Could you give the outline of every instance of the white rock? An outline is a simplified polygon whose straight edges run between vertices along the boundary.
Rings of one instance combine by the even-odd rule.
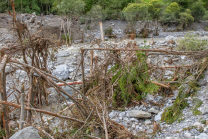
[[[137,122],[139,121],[135,118],[131,118],[129,119],[133,122]]]
[[[132,128],[136,128],[136,125],[134,124],[133,123]]]
[[[184,136],[188,139],[191,138],[191,133],[186,132],[185,134],[184,132]]]
[[[199,110],[201,111],[203,115],[206,114],[208,114],[208,107],[201,107]]]
[[[149,129],[145,132],[148,134],[154,133],[153,132],[153,130],[151,129]]]
[[[10,139],[41,139],[37,129],[33,128],[35,127],[29,126],[31,127],[27,127],[21,130],[20,130],[10,137]]]
[[[204,128],[204,125],[198,122],[196,122],[192,125],[196,127],[197,127],[198,131],[200,128]]]
[[[178,37],[170,36],[170,35],[166,37],[165,40],[166,41],[176,40],[177,38]]]
[[[208,139],[208,135],[206,133],[201,133],[199,136],[195,136],[195,139]]]
[[[164,139],[178,139],[180,138],[174,137],[167,137]]]
[[[164,110],[160,112],[155,116],[154,120],[156,121],[160,121],[161,119],[162,114]]]
[[[153,108],[152,108],[148,110],[148,112],[157,114],[158,112],[159,111]]]
[[[151,121],[148,119],[146,119],[144,123],[145,123],[145,125],[151,124]]]
[[[126,114],[126,112],[122,112],[118,115],[121,117],[124,117]]]
[[[139,110],[132,110],[128,112],[128,113],[130,117],[139,118],[150,118],[151,116],[151,114],[147,112]]]
[[[117,116],[117,112],[116,111],[112,111],[109,115],[110,119],[115,118],[113,117]]]
[[[204,132],[207,133],[208,133],[208,127],[207,125],[204,129]]]

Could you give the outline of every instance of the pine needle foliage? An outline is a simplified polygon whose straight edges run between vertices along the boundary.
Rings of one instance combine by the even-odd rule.
[[[139,100],[145,98],[148,93],[150,93],[157,92],[159,88],[157,85],[153,84],[150,80],[150,76],[148,71],[147,58],[145,54],[141,52],[137,52],[136,58],[130,65],[129,63],[125,65],[120,64],[116,64],[110,71],[115,75],[112,78],[112,83],[117,82],[118,82],[117,86],[115,88],[113,96],[113,105],[116,106],[121,106],[121,105],[125,106],[131,102],[131,100]]]

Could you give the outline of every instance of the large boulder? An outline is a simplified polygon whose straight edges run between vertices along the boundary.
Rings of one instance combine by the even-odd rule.
[[[69,78],[70,70],[69,72],[69,67],[65,64],[61,65],[59,65],[54,68],[56,68],[53,72],[52,74],[56,76],[58,78],[62,80],[67,80]]]
[[[21,130],[20,130],[14,134],[14,135],[9,138],[11,139],[41,139],[40,134],[39,136],[38,130],[31,126],[29,127],[27,127]]]
[[[150,118],[151,116],[151,114],[147,112],[139,110],[132,110],[128,112],[128,114],[130,117],[137,118]]]

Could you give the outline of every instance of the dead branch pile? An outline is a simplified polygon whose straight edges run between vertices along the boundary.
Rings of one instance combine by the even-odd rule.
[[[95,48],[81,49],[81,56],[80,66],[77,71],[81,69],[82,73],[82,91],[81,91],[52,75],[50,69],[48,69],[48,62],[53,59],[54,53],[56,50],[56,43],[47,38],[31,35],[26,25],[16,20],[15,16],[15,11],[11,14],[14,18],[13,28],[18,37],[18,42],[14,44],[10,47],[1,49],[0,70],[0,86],[1,98],[0,103],[2,106],[1,125],[5,130],[8,139],[10,135],[10,130],[7,122],[11,119],[10,113],[16,109],[23,109],[19,104],[23,102],[20,98],[22,92],[26,93],[25,98],[26,105],[24,108],[27,112],[26,125],[31,125],[33,119],[32,115],[39,113],[54,116],[47,120],[49,121],[56,117],[67,120],[71,130],[76,129],[76,132],[67,136],[63,134],[56,138],[82,138],[86,137],[93,138],[131,138],[136,138],[124,126],[117,123],[108,117],[108,111],[117,106],[127,106],[137,104],[145,104],[143,99],[148,92],[157,93],[172,92],[173,88],[170,83],[184,82],[185,77],[191,76],[187,73],[201,73],[207,66],[207,61],[204,65],[203,60],[197,60],[197,62],[190,65],[160,66],[160,60],[155,65],[148,61],[148,55],[184,55],[201,59],[208,56],[206,51],[194,52],[181,52],[169,50],[153,49],[138,49],[136,43],[129,43],[122,48],[117,44],[107,44],[102,48]],[[44,104],[49,105],[48,98],[49,94],[48,87],[53,87],[58,94],[62,97],[67,106],[63,111],[54,113],[50,111],[42,110],[41,107]],[[70,95],[54,81],[58,81],[74,90],[74,95]],[[171,68],[173,73],[172,81],[167,81],[163,74]],[[41,116],[42,125],[41,130],[48,136],[46,132],[53,133],[46,126]],[[90,74],[85,76],[85,67],[90,67]],[[64,95],[68,97],[74,104],[69,105]],[[171,58],[165,63],[171,64],[176,60]],[[7,99],[14,94],[15,100],[8,101]],[[66,115],[60,113],[70,110],[70,114]],[[9,79],[13,79],[10,85],[6,85]],[[24,89],[19,88],[24,83]],[[6,66],[10,67],[7,70]]]

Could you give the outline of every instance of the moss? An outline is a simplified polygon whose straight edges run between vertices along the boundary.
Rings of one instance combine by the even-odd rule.
[[[179,93],[174,103],[171,107],[167,107],[163,113],[162,116],[161,121],[165,121],[165,122],[170,124],[176,121],[180,121],[179,122],[182,120],[182,116],[183,116],[182,112],[185,107],[189,106],[186,99],[184,99],[195,94],[196,90],[197,90],[196,86],[197,85],[193,83],[189,83],[188,87],[187,85],[182,85],[179,90]],[[188,91],[189,90],[191,91]]]
[[[193,110],[193,114],[196,115],[200,115],[201,113],[198,109],[203,103],[200,99],[196,98],[194,98],[193,101],[194,106]]]
[[[138,100],[142,99],[146,97],[147,93],[151,93],[159,91],[159,87],[151,82],[150,79],[150,74],[146,71],[148,71],[147,58],[145,54],[146,53],[139,52],[138,51],[137,56],[138,57],[133,60],[131,65],[124,65],[124,66],[119,63],[118,63],[108,71],[108,74],[112,73],[113,74],[112,81],[111,79],[112,84],[116,81],[118,82],[117,86],[114,87],[115,89],[113,96],[113,105],[118,107],[121,106],[125,106],[131,102],[131,100]]]
[[[162,115],[162,116],[161,120],[166,122],[167,123],[171,124],[172,123],[176,121],[177,120],[181,119],[182,115],[182,111],[187,105],[188,107],[188,104],[186,100],[185,101],[186,95],[181,91],[180,91],[174,103],[171,107],[166,108]]]

